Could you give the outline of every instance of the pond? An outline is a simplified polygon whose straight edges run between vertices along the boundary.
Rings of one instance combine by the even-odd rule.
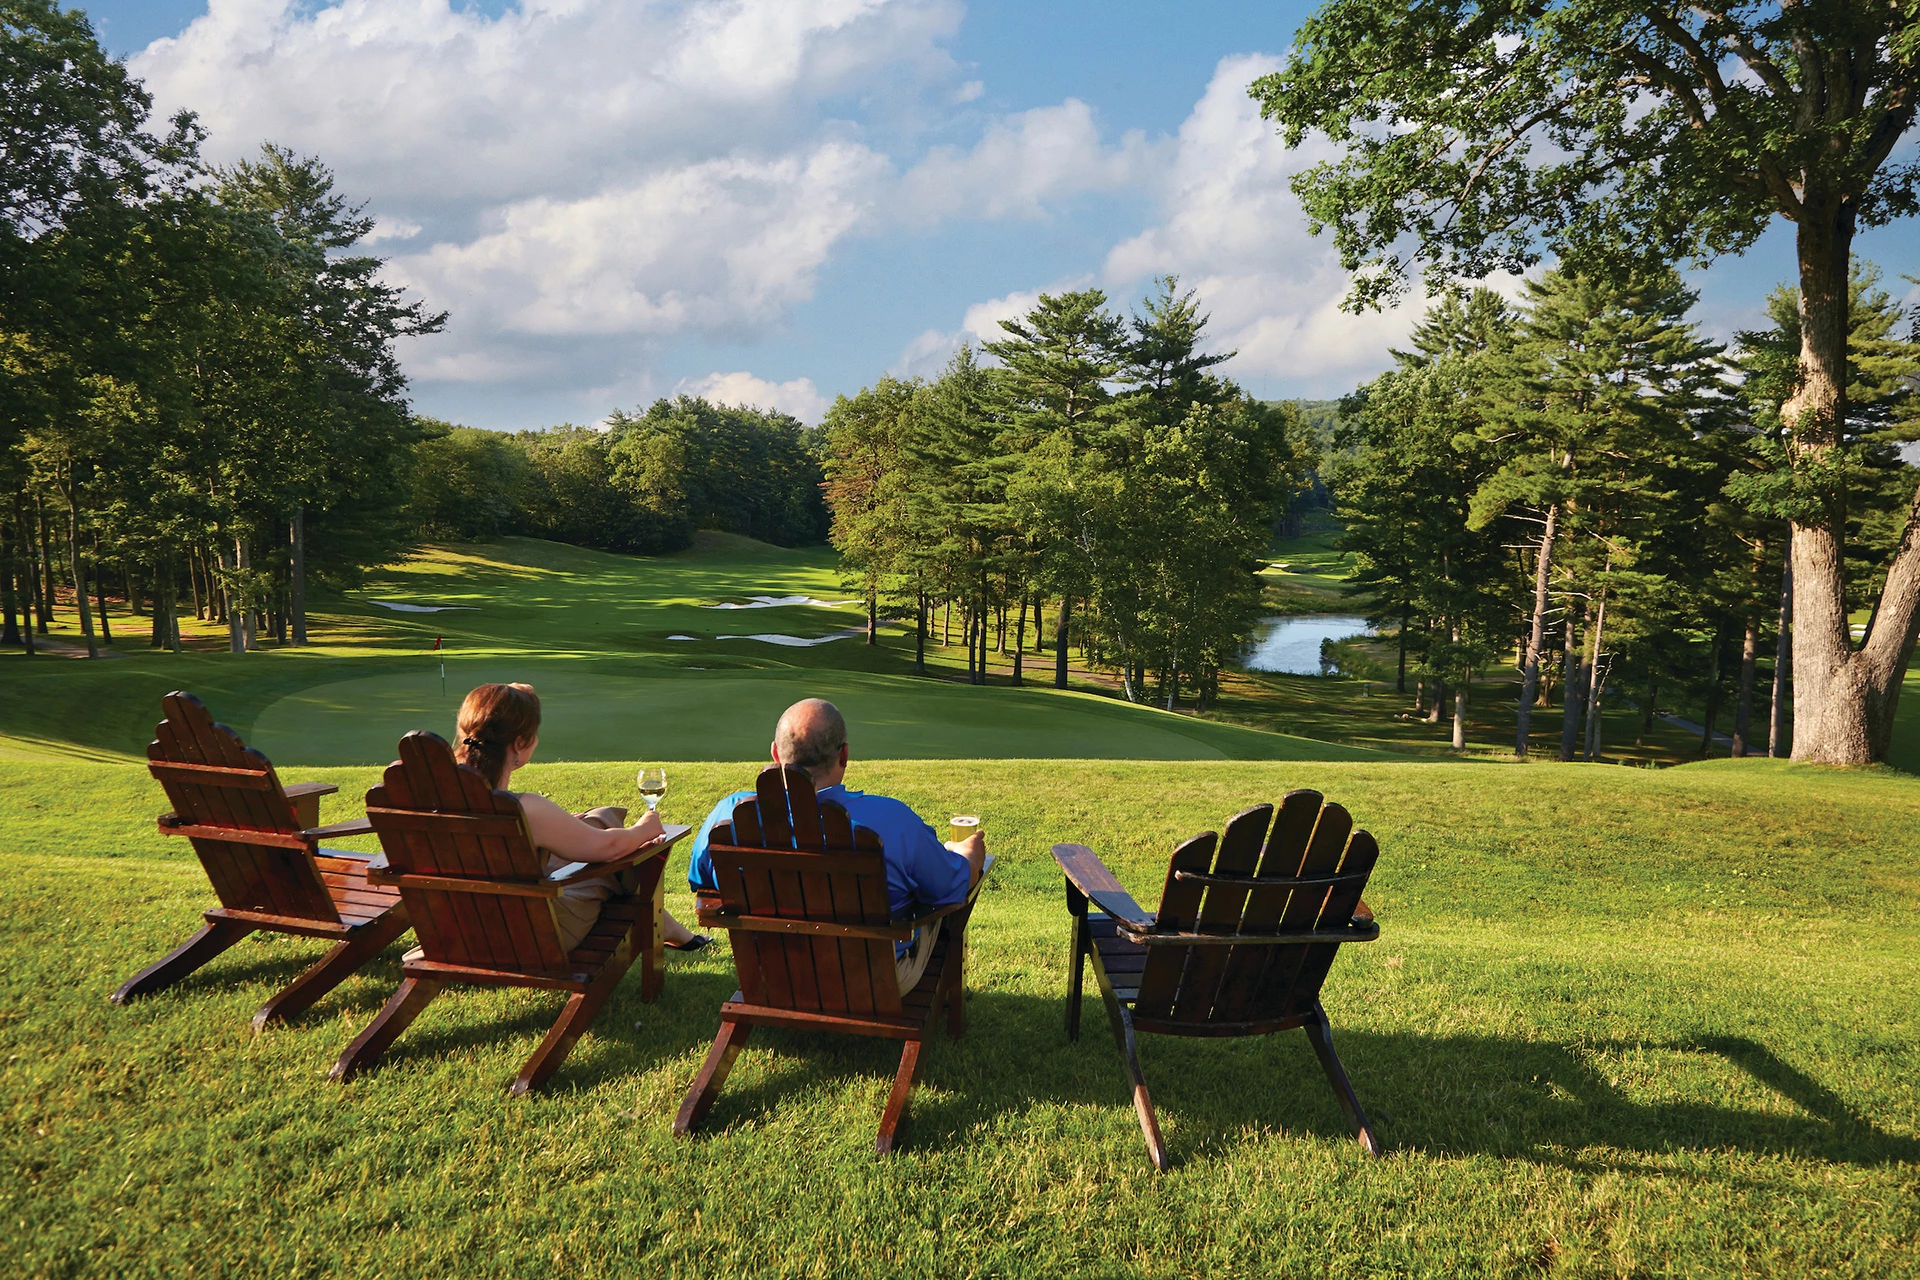
[[[1262,620],[1249,653],[1243,664],[1249,670],[1282,673],[1317,675],[1322,673],[1320,658],[1322,641],[1343,639],[1366,633],[1369,629],[1365,618],[1357,615],[1326,614],[1271,617]]]

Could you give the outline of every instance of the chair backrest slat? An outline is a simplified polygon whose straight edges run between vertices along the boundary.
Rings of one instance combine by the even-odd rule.
[[[1275,983],[1271,988],[1274,1002],[1268,1006],[1279,1011],[1280,1016],[1288,1016],[1305,1010],[1316,1001],[1340,943],[1312,943],[1302,948],[1272,948],[1276,953],[1297,950],[1301,953],[1285,986]],[[1338,927],[1350,919],[1359,902],[1364,885],[1363,881],[1350,886],[1339,886],[1329,892],[1313,927]],[[1378,846],[1371,834],[1363,830],[1353,833],[1340,864],[1340,872],[1357,876],[1369,875],[1377,860]]]
[[[1278,811],[1259,805],[1236,816],[1220,839],[1207,832],[1184,843],[1174,852],[1154,931],[1158,933],[1200,932],[1247,938],[1344,926],[1357,906],[1378,852],[1371,835],[1354,829],[1350,814],[1312,790],[1286,794]],[[1290,1017],[1309,1009],[1316,999],[1340,942],[1301,944],[1238,942],[1228,945],[1157,945],[1148,950],[1134,1011],[1144,1021],[1195,1027],[1241,1024]],[[1204,883],[1178,876],[1183,872],[1234,878],[1229,882]],[[1337,875],[1352,879],[1339,885],[1289,883]]]
[[[889,922],[884,853],[872,832],[854,827],[843,806],[818,799],[809,776],[800,771],[769,767],[758,776],[754,797],[737,803],[729,824],[716,828],[708,846],[724,911],[854,926]],[[742,991],[749,1002],[826,1014],[898,1014],[902,1006],[890,941],[825,934],[788,935],[742,931],[733,934],[733,949]]]
[[[246,747],[229,727],[215,722],[202,702],[191,694],[175,691],[163,697],[163,718],[147,751],[151,771],[164,790],[174,813],[188,825],[298,839],[302,826],[268,759]],[[341,919],[311,854],[304,848],[272,847],[196,834],[188,838],[224,908],[262,912],[323,923],[338,924]]]
[[[1234,949],[1214,946],[1190,948],[1172,1016],[1180,1021],[1201,1021],[1209,1018],[1223,973]],[[1239,877],[1251,875],[1257,867],[1274,807],[1260,804],[1237,814],[1229,823],[1218,844],[1213,867],[1214,874]],[[1239,884],[1209,884],[1195,927],[1197,933],[1237,934],[1249,891]]]
[[[400,758],[388,767],[381,783],[367,792],[368,812],[392,872],[479,882],[536,883],[544,879],[544,859],[533,843],[517,796],[495,789],[477,771],[456,762],[449,745],[436,735],[415,730],[400,740]],[[521,893],[489,892],[478,882],[472,890],[418,887],[402,883],[401,891],[426,958],[437,962],[534,973],[558,973],[568,969],[553,899]]]
[[[1189,932],[1196,925],[1205,890],[1203,884],[1175,879],[1176,871],[1209,872],[1219,837],[1212,831],[1200,833],[1177,847],[1171,859],[1156,926],[1164,932]],[[1138,1016],[1152,1019],[1170,1016],[1191,947],[1156,948],[1142,971],[1136,1006]]]

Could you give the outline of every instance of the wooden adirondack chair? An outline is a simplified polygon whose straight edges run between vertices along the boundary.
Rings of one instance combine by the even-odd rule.
[[[368,874],[372,883],[397,889],[414,920],[421,951],[403,960],[403,981],[370,1025],[342,1052],[330,1075],[345,1081],[374,1061],[448,983],[543,988],[570,993],[557,1021],[510,1087],[515,1097],[541,1085],[552,1075],[637,958],[643,965],[641,999],[655,1001],[662,984],[663,869],[670,848],[691,829],[669,825],[665,837],[613,863],[570,863],[548,875],[542,853],[532,843],[518,797],[495,789],[478,771],[457,763],[447,742],[431,732],[413,731],[400,739],[400,758],[386,769],[383,783],[367,792],[368,816],[384,850]],[[572,951],[564,951],[554,902],[563,886],[633,870],[638,886],[606,899],[595,926]]]
[[[252,1020],[255,1029],[303,1011],[403,933],[410,919],[396,892],[367,883],[368,854],[320,848],[322,839],[366,834],[373,830],[363,818],[323,827],[318,824],[319,797],[338,790],[329,783],[282,785],[266,757],[245,747],[233,730],[215,722],[199,698],[177,690],[163,698],[164,715],[148,748],[149,770],[161,784],[173,809],[157,821],[161,834],[188,837],[222,905],[203,914],[207,924],[170,954],[134,975],[110,997],[117,1004],[170,986],[255,930],[335,940],[337,944],[319,961],[261,1007]]]
[[[977,882],[966,900],[900,921],[890,915],[884,854],[876,834],[853,826],[841,804],[817,799],[812,779],[802,770],[772,766],[759,773],[756,797],[736,804],[730,824],[717,825],[708,844],[719,893],[699,895],[699,923],[728,930],[740,988],[721,1008],[721,1028],[675,1120],[675,1133],[686,1136],[705,1115],[756,1024],[905,1040],[895,1081],[875,1140],[876,1154],[891,1152],[924,1044],[944,999],[949,1035],[957,1039],[963,1031],[965,928],[980,887]],[[942,919],[946,920],[921,980],[910,992],[900,992],[894,943],[910,938],[915,928]]]
[[[1082,845],[1058,844],[1052,850],[1066,877],[1066,893],[1072,920],[1072,959],[1066,1019],[1069,1038],[1078,1039],[1084,963],[1089,958],[1132,1084],[1137,1115],[1155,1167],[1165,1171],[1170,1162],[1139,1062],[1135,1032],[1193,1036],[1245,1036],[1302,1026],[1365,1151],[1378,1156],[1379,1146],[1334,1049],[1319,990],[1340,944],[1377,939],[1379,926],[1353,916],[1379,851],[1368,832],[1355,830],[1348,812],[1310,789],[1285,795],[1276,821],[1270,804],[1247,809],[1230,822],[1223,837],[1207,831],[1181,844],[1173,854],[1157,914],[1148,914],[1130,897],[1094,852]]]

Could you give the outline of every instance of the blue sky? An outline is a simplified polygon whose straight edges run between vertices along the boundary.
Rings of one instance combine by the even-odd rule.
[[[128,58],[163,112],[190,106],[208,126],[215,160],[240,158],[270,139],[327,161],[344,192],[374,213],[390,276],[452,313],[448,331],[403,351],[419,411],[494,429],[590,421],[680,390],[784,408],[806,419],[884,373],[932,373],[961,339],[977,338],[1051,288],[1099,286],[1125,306],[1168,271],[1201,291],[1219,344],[1241,352],[1227,369],[1259,395],[1337,396],[1385,366],[1412,313],[1351,317],[1337,310],[1345,282],[1325,241],[1309,238],[1286,179],[1323,152],[1286,153],[1250,107],[1243,86],[1281,56],[1308,3],[912,0],[473,0],[101,0],[86,7],[109,50]],[[1747,254],[1698,275],[1700,322],[1719,336],[1757,321],[1764,292],[1792,273],[1792,239],[1782,226]],[[1896,292],[1920,296],[1897,277],[1920,274],[1920,237],[1911,223],[1862,236],[1860,254],[1883,265]]]

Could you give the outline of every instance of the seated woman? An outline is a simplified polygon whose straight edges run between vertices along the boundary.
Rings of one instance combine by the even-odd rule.
[[[456,760],[479,771],[496,789],[507,790],[513,774],[528,762],[537,746],[541,715],[540,701],[530,684],[482,684],[467,695],[458,713]],[[599,807],[575,816],[539,793],[516,792],[535,846],[548,854],[548,873],[571,862],[611,862],[657,839],[664,832],[660,818],[650,810],[631,826],[621,826],[626,810],[616,807]],[[591,929],[619,879],[621,891],[631,892],[637,881],[632,870],[563,886],[555,902],[563,946],[570,952]],[[669,913],[663,912],[665,945],[681,951],[699,950],[712,939],[692,933]]]

